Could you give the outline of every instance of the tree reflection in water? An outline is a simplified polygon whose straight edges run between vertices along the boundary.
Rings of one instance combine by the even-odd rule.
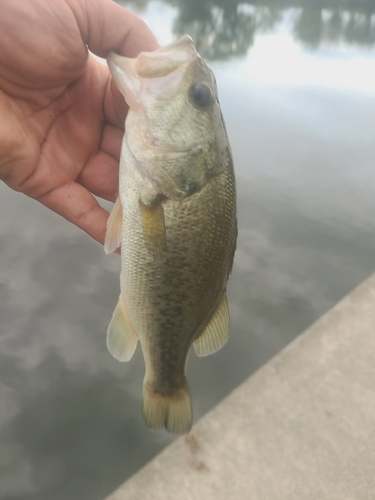
[[[267,0],[250,1],[228,0],[164,0],[164,2],[177,8],[178,12],[173,28],[176,37],[187,33],[192,36],[201,55],[210,60],[224,60],[230,57],[244,55],[253,42],[255,32],[263,32],[273,28],[284,19],[283,13],[292,13],[290,20],[293,24],[292,31],[296,39],[311,49],[317,48],[323,44],[335,44],[340,42],[372,46],[375,42],[375,0],[348,0],[341,2],[342,8],[337,9],[338,1],[332,0],[313,2],[306,0]],[[141,9],[146,7],[148,0],[132,0],[119,2],[125,5],[134,5]]]
[[[253,44],[253,35],[256,27],[253,14],[242,10],[237,2],[223,3],[225,5],[213,5],[209,3],[203,3],[199,0],[194,0],[191,2],[179,2],[179,14],[174,25],[174,31],[178,36],[188,32],[196,43],[198,50],[202,56],[210,60],[225,59],[234,55],[245,55],[249,46]],[[195,3],[197,8],[192,8]]]

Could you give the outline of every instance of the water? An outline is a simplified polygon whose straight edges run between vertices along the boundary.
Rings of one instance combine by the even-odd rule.
[[[228,290],[233,328],[229,344],[216,355],[199,360],[193,353],[189,359],[188,376],[193,396],[195,419],[199,418],[375,269],[375,134],[374,130],[375,104],[375,2],[347,1],[345,11],[333,10],[338,2],[319,2],[323,9],[307,7],[313,2],[258,2],[256,7],[248,3],[190,1],[174,1],[169,3],[144,1],[130,4],[150,25],[163,45],[181,33],[191,32],[216,74],[224,113],[234,155],[238,186],[239,238],[234,270]],[[101,247],[64,220],[33,201],[0,185],[0,317],[0,497],[4,500],[101,500],[174,438],[163,432],[148,431],[141,418],[141,389],[144,367],[139,349],[129,364],[119,364],[105,351],[105,332],[118,296],[119,257],[115,255],[105,256]]]

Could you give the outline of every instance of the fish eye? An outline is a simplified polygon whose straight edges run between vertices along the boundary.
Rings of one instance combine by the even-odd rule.
[[[196,107],[203,108],[207,106],[211,101],[212,93],[210,87],[204,83],[200,82],[192,85],[189,92],[191,100]]]

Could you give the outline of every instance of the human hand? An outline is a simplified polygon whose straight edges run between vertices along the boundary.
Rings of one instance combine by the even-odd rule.
[[[157,42],[145,24],[136,16],[110,0],[29,0],[25,2],[1,0],[0,31],[0,178],[13,189],[34,198],[78,226],[103,245],[108,212],[100,206],[93,195],[114,201],[118,191],[118,165],[125,118],[127,108],[122,95],[117,90],[111,80],[108,68],[97,61],[86,49],[103,58],[110,50],[132,58],[143,50],[153,50],[158,47]]]

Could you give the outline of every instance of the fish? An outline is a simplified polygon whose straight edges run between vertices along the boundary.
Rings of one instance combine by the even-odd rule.
[[[106,59],[113,79],[129,107],[121,150],[119,173],[119,194],[108,220],[104,251],[108,254],[121,246],[120,296],[107,331],[107,348],[118,361],[130,361],[139,340],[145,363],[145,375],[143,383],[143,414],[146,425],[154,429],[163,429],[179,435],[190,431],[193,418],[190,391],[185,372],[191,345],[198,356],[205,356],[220,350],[229,338],[229,317],[226,287],[232,268],[237,236],[236,191],[232,155],[218,97],[215,77],[199,54],[190,36],[186,35],[176,41],[152,52],[141,52],[136,58],[129,58],[110,52]]]

